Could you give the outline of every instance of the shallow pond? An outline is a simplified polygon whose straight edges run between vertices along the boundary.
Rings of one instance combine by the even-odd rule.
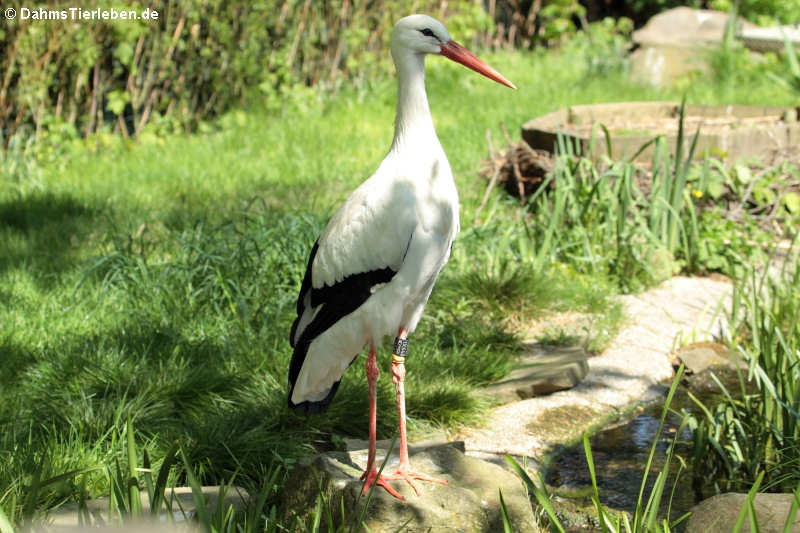
[[[633,417],[611,425],[593,435],[590,440],[593,459],[602,503],[608,508],[631,512],[635,509],[644,472],[663,409],[663,403],[648,405],[634,412]],[[675,455],[683,459],[686,468],[680,469],[680,461],[673,458],[659,516],[666,516],[668,508],[671,519],[676,519],[705,497],[712,495],[712,491],[702,489],[699,480],[693,480],[693,474],[689,469],[691,465],[691,432],[686,428],[676,436],[682,417],[674,411],[685,409],[695,412],[696,408],[686,393],[687,388],[680,386],[676,394],[656,446],[656,451],[643,498],[645,502],[658,474],[664,467],[667,450],[677,436]],[[546,476],[547,485],[554,487],[555,493],[573,500],[580,505],[590,504],[588,487],[592,484],[582,444],[564,451],[551,463]],[[691,386],[691,392],[707,405],[713,404],[717,394],[715,388]]]

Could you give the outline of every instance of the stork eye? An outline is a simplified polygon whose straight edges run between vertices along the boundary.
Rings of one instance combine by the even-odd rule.
[[[424,36],[431,37],[436,37],[434,33],[431,29],[427,28],[419,30]]]

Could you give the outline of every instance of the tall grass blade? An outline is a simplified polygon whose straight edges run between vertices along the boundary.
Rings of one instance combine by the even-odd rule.
[[[610,521],[608,519],[600,501],[599,491],[589,438],[588,434],[583,434],[583,443],[592,486],[592,500],[598,515],[598,519],[601,525],[602,531],[610,533],[613,530],[609,526]]]
[[[130,513],[130,511],[125,490],[126,477],[123,473],[119,460],[115,458],[115,472],[109,472],[109,488],[110,492],[109,503],[110,511],[109,516],[111,516],[111,511],[115,512],[119,518]]]
[[[800,507],[800,483],[797,488],[793,494],[793,499],[783,528],[782,533],[791,533],[794,528],[795,517]]]
[[[669,390],[666,398],[653,443],[650,449],[637,499],[636,509],[638,510],[642,508],[643,499],[648,475],[652,467],[653,461],[657,447],[658,439],[662,432],[665,421],[673,398],[685,369],[683,363],[677,371]],[[637,524],[635,520],[634,527],[636,529]]]
[[[274,480],[271,476],[258,493],[254,505],[248,510],[244,533],[256,533],[260,518],[266,504],[266,501],[272,490],[272,484]]]
[[[177,441],[174,441],[165,455],[158,474],[151,501],[151,512],[155,517],[159,514],[161,506],[165,499],[165,493],[170,472],[177,459],[177,454],[179,450],[179,445]],[[171,509],[167,509],[168,514],[170,514]]]
[[[600,126],[603,132],[606,145],[606,154],[609,160],[613,159],[612,144],[610,131],[606,125],[601,123]]]
[[[504,499],[502,494],[502,490],[498,489],[499,494],[500,506],[504,533],[513,533],[512,525],[510,520]]]
[[[206,504],[204,495],[202,490],[202,486],[196,476],[186,456],[185,450],[181,447],[180,452],[185,468],[188,483],[191,489],[193,500],[195,505],[198,522],[205,533],[212,533],[212,522]]]
[[[759,474],[747,495],[745,502],[740,511],[731,533],[740,533],[744,525],[745,519],[750,515],[752,516],[751,521],[755,519],[755,512],[753,506],[753,501],[757,493],[765,474],[763,470]]]
[[[512,456],[505,455],[505,460],[510,467],[522,480],[529,493],[533,493],[538,503],[545,511],[551,521],[551,525],[557,529],[561,533],[565,533],[565,530],[554,510],[548,494],[533,481],[519,463]]]
[[[45,450],[42,455],[41,461],[37,464],[33,474],[32,481],[27,494],[23,505],[22,516],[23,524],[28,524],[33,517],[41,488],[41,478],[43,467],[46,457],[47,451]]]
[[[374,482],[369,490],[358,518],[352,522],[350,529],[350,533],[355,533],[361,526],[365,526],[364,519],[365,519],[367,510],[370,504],[376,485]],[[378,476],[381,475],[395,447],[397,437],[394,437],[391,442],[386,454],[378,470]],[[365,478],[365,484],[366,482],[366,476]]]
[[[128,415],[126,426],[128,470],[129,477],[127,481],[130,505],[130,511],[133,516],[140,516],[142,512],[141,497],[137,479],[138,475],[138,459],[136,447],[134,429],[130,415]]]
[[[147,449],[143,450],[142,468],[144,483],[147,494],[147,500],[153,505],[155,494],[155,487],[152,475],[152,464]]]

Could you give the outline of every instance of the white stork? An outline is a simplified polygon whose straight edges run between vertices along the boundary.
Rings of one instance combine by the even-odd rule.
[[[343,374],[366,344],[370,347],[366,365],[370,407],[368,464],[363,476],[365,493],[375,482],[397,498],[403,499],[385,480],[404,479],[418,492],[413,479],[446,483],[410,469],[407,446],[404,389],[407,335],[414,331],[439,273],[447,261],[459,226],[459,201],[450,166],[434,129],[424,84],[424,59],[427,54],[442,55],[513,89],[517,87],[456,42],[441,23],[431,17],[417,14],[403,18],[395,25],[391,38],[391,51],[398,77],[398,99],[392,146],[374,175],[361,184],[336,212],[312,248],[297,302],[297,317],[291,329],[290,342],[294,350],[289,371],[289,407],[302,412],[323,413],[331,403]],[[397,332],[391,369],[396,388],[400,438],[398,471],[379,476],[375,467],[376,435],[376,385],[379,372],[376,361],[376,348],[385,336]]]

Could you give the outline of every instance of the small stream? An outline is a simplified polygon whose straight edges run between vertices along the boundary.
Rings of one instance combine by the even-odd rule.
[[[593,435],[590,440],[593,459],[602,503],[608,508],[632,512],[636,506],[643,474],[663,409],[663,401],[637,410],[632,417],[611,425]],[[695,488],[691,470],[691,432],[685,428],[677,438],[678,444],[674,453],[683,458],[686,466],[676,478],[680,463],[675,458],[670,466],[670,477],[667,482],[659,516],[666,517],[671,494],[670,519],[676,519],[705,497],[713,495],[712,491]],[[569,499],[580,506],[591,505],[590,496],[591,479],[582,444],[567,450],[554,459],[547,471],[546,481],[556,494]],[[667,450],[675,438],[681,422],[681,415],[669,412],[659,436],[656,451],[643,498],[645,503],[659,472],[663,469]],[[713,405],[718,393],[713,386],[690,384],[690,389],[680,385],[672,402],[672,411],[687,409],[697,415],[698,410],[686,393],[688,389],[706,405]]]

